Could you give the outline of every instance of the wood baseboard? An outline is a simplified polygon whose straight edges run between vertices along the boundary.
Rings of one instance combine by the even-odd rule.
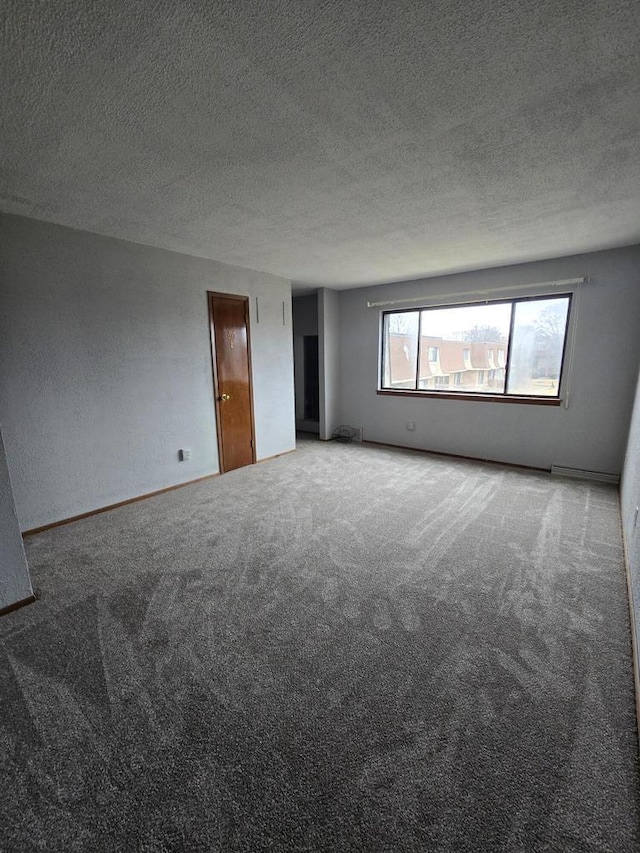
[[[485,463],[513,468],[546,473],[550,473],[550,469],[515,463],[510,463],[486,458],[469,456],[444,452],[397,444],[385,443],[364,439],[361,443],[376,446],[407,450],[438,456],[466,461]]]
[[[21,536],[25,537],[33,535],[61,526],[90,517],[118,508],[191,485],[218,477],[218,472],[212,474],[150,492],[122,501],[111,504],[83,513],[41,526],[23,531]]]
[[[23,607],[36,601],[37,600],[36,596],[33,594],[28,597],[13,603],[13,604],[7,606],[0,609],[0,618]]]
[[[220,476],[218,472],[151,492],[122,501],[111,504],[83,513],[69,517],[44,525],[22,531],[22,537],[28,537],[61,526],[106,512],[162,494]],[[296,452],[296,448],[258,460],[255,464],[264,462]]]
[[[634,602],[633,589],[631,574],[629,557],[624,527],[622,523],[622,512],[620,512],[621,522],[621,531],[623,547],[623,557],[625,568],[629,606],[633,668],[635,696],[636,719],[639,739],[640,737],[640,651],[638,648],[636,627],[640,627],[638,625],[637,618],[640,614],[636,614]]]
[[[293,448],[290,450],[286,451],[266,457],[257,460],[256,464],[262,463],[291,454],[291,453],[295,453],[297,448]]]

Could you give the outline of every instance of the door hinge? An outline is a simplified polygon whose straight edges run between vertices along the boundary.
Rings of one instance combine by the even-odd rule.
[[[251,439],[250,442],[250,447],[253,448],[254,444],[253,439]]]

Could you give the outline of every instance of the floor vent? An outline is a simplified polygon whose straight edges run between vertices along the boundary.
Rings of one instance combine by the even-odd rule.
[[[584,479],[613,484],[618,484],[620,479],[619,475],[615,474],[591,471],[583,469],[580,469],[551,465],[551,474],[581,479]]]

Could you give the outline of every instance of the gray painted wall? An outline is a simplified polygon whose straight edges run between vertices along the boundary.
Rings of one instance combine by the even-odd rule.
[[[257,457],[264,458],[295,447],[290,292],[290,282],[269,275],[23,218],[2,215],[0,219],[0,281],[0,411],[13,478],[15,504],[23,530],[218,471],[206,290],[250,295]],[[193,451],[190,462],[178,462],[178,449],[185,447]]]
[[[25,599],[32,595],[32,589],[15,507],[2,434],[0,430],[0,610]]]
[[[318,296],[316,292],[308,295],[293,297],[292,302],[294,365],[296,424],[297,428],[309,431],[319,432],[319,422],[304,421],[304,336],[318,336]]]
[[[633,413],[621,486],[621,502],[622,520],[628,559],[635,616],[634,628],[637,647],[640,652],[640,511],[636,521],[636,508],[640,507],[640,377],[639,375]]]
[[[340,424],[340,307],[339,292],[323,287],[318,292],[319,352],[320,378],[320,438],[324,440],[331,439],[333,432]]]
[[[618,474],[621,470],[640,355],[637,318],[640,314],[640,246],[417,281],[340,292],[341,332],[341,420],[354,426],[364,426],[364,439],[546,468],[552,464]],[[367,309],[367,302],[416,297],[417,304],[428,302],[428,295],[455,293],[482,288],[517,286],[590,275],[591,281],[581,287],[576,322],[575,360],[572,371],[569,408],[557,408],[458,400],[385,397],[377,395],[380,309]],[[406,429],[408,420],[416,423],[415,433]]]

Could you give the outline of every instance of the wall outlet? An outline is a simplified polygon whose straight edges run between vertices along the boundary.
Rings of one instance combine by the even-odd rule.
[[[178,453],[179,461],[187,461],[191,459],[191,450],[189,449],[180,449]]]
[[[415,422],[411,421],[408,421],[406,427],[407,425],[407,430],[412,431],[416,430],[415,429]]]

